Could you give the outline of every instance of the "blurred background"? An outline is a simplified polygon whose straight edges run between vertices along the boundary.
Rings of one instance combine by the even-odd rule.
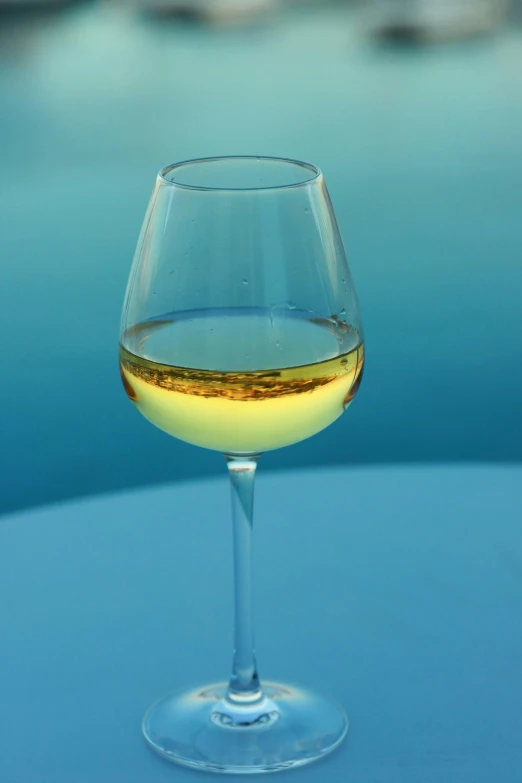
[[[221,456],[173,440],[151,426],[131,407],[120,385],[117,356],[120,310],[134,248],[157,171],[168,163],[194,157],[234,154],[289,156],[318,164],[325,174],[360,295],[367,348],[367,367],[361,391],[350,412],[331,428],[303,444],[263,456],[262,470],[340,463],[521,461],[522,449],[522,4],[498,0],[145,0],[0,1],[0,323],[2,331],[0,432],[0,512],[138,485],[195,478],[225,471]]]

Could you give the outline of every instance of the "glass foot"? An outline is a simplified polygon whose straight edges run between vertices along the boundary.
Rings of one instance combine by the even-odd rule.
[[[223,683],[163,698],[151,707],[144,717],[142,726],[145,739],[154,750],[168,760],[202,770],[226,773],[254,773],[271,772],[307,764],[333,751],[345,737],[348,727],[346,715],[340,706],[314,693],[275,683],[263,683],[263,693],[257,698],[242,704],[227,698],[227,684]]]

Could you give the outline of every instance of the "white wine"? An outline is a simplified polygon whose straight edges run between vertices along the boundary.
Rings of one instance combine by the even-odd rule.
[[[122,380],[128,396],[143,415],[160,429],[189,443],[231,454],[259,453],[289,445],[307,438],[325,428],[340,416],[355,395],[361,379],[364,359],[364,345],[358,333],[335,317],[325,319],[297,310],[238,310],[195,311],[145,322],[132,327],[124,333],[120,350],[120,364]]]

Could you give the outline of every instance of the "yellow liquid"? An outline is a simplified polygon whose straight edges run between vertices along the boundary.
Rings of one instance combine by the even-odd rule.
[[[199,446],[232,454],[258,453],[296,443],[322,430],[340,416],[354,397],[360,382],[364,358],[364,347],[356,332],[335,320],[303,318],[301,314],[293,318],[271,319],[244,316],[199,316],[193,318],[173,319],[143,323],[126,331],[120,347],[120,365],[123,384],[129,397],[141,413],[158,428],[180,439]],[[320,361],[296,365],[253,370],[249,367],[259,355],[258,362],[268,366],[287,356],[303,357],[312,353],[330,353],[344,347],[349,349]],[[199,353],[201,369],[180,365],[179,358],[198,360]],[[210,369],[212,364],[229,366],[233,369]],[[171,356],[177,361],[170,364]]]

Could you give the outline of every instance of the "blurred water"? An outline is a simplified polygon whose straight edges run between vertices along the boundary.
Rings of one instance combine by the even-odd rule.
[[[124,397],[117,371],[117,340],[121,302],[136,239],[157,170],[171,161],[208,155],[247,154],[291,156],[318,163],[326,175],[360,293],[367,341],[367,369],[361,392],[349,413],[329,430],[300,445],[265,456],[264,469],[319,463],[482,460],[517,461],[522,458],[522,259],[522,34],[510,29],[489,39],[421,49],[379,46],[366,37],[352,8],[341,5],[287,11],[257,28],[218,30],[170,20],[153,21],[118,3],[77,5],[56,13],[0,17],[0,314],[3,338],[1,377],[1,510],[128,486],[197,476],[224,470],[220,456],[173,441],[141,419]]]

